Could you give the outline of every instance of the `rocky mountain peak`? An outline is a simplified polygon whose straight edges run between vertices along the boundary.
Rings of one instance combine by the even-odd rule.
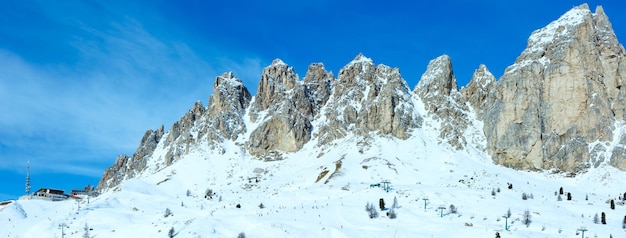
[[[532,63],[536,59],[543,59],[537,63],[546,64],[548,59],[555,58],[560,58],[564,56],[564,47],[568,45],[576,39],[582,40],[584,34],[588,36],[595,33],[593,31],[589,32],[581,32],[582,29],[590,30],[595,28],[598,29],[593,19],[600,15],[600,18],[606,18],[602,10],[599,14],[592,14],[587,4],[583,4],[575,7],[564,14],[556,20],[550,23],[545,27],[537,30],[532,33],[528,40],[526,49],[521,54],[516,61],[517,65]],[[509,69],[516,69],[515,67]],[[589,39],[583,39],[586,41]]]
[[[373,64],[373,60],[372,59],[365,56],[364,54],[360,53],[346,66],[352,65],[350,64],[360,63]]]
[[[281,59],[277,58],[273,60],[270,66],[283,65],[285,65],[286,67],[286,65]]]
[[[304,79],[303,80],[304,85],[306,89],[305,91],[311,103],[313,112],[313,117],[317,115],[322,107],[326,104],[330,96],[331,90],[331,84],[334,80],[334,77],[332,73],[327,71],[322,63],[314,63],[309,66]]]
[[[275,59],[270,66],[263,69],[260,81],[258,86],[257,93],[252,104],[251,113],[251,117],[252,121],[257,121],[257,114],[273,106],[283,105],[283,99],[287,97],[287,92],[300,85],[299,79],[293,68],[279,59]]]
[[[586,4],[572,9],[545,27],[533,32],[529,38],[527,47],[513,65],[508,67],[501,79],[496,83],[492,97],[494,101],[486,111],[484,120],[489,152],[497,163],[521,169],[534,169],[557,168],[568,171],[582,171],[603,158],[590,158],[589,150],[590,143],[597,140],[607,142],[613,140],[613,132],[615,123],[624,119],[624,73],[626,69],[624,65],[624,48],[618,42],[606,16],[602,11],[592,14]],[[611,159],[610,163],[620,163],[626,156],[621,155]]]
[[[227,72],[215,78],[213,86],[213,95],[210,96],[206,114],[207,124],[217,129],[218,135],[212,132],[206,132],[212,140],[219,141],[220,137],[232,140],[236,139],[238,135],[246,131],[245,124],[242,118],[250,103],[252,97],[247,88],[243,85],[242,81],[231,72]]]
[[[447,55],[442,55],[430,61],[425,72],[421,76],[420,80],[414,90],[414,93],[418,95],[423,102],[425,108],[435,120],[441,123],[439,137],[454,148],[459,150],[465,148],[466,144],[466,140],[463,135],[463,131],[472,124],[468,121],[467,113],[468,109],[465,104],[465,100],[459,92],[453,71],[451,58]]]
[[[451,58],[447,55],[442,55],[430,61],[425,72],[422,75],[414,91],[422,97],[427,97],[430,95],[450,95],[451,92],[459,90],[458,88],[452,68]]]
[[[269,154],[274,154],[273,151],[279,151],[290,152],[299,150],[305,143],[309,141],[312,128],[311,121],[314,112],[313,107],[305,86],[299,79],[292,67],[279,60],[274,60],[271,65],[263,69],[257,92],[249,111],[251,121],[261,123],[258,127],[253,130],[247,143],[247,147],[252,155],[263,156]]]
[[[411,130],[421,125],[421,116],[416,113],[406,81],[401,77],[399,69],[383,65],[375,66],[373,61],[361,54],[360,54],[340,70],[337,80],[333,82],[330,97],[320,115],[327,120],[320,123],[317,133],[318,144],[326,145],[334,140],[342,138],[352,133],[366,137],[371,132],[387,135],[392,135],[399,138],[407,138]]]
[[[359,54],[350,62],[345,66],[340,69],[338,76],[338,81],[340,82],[337,86],[343,89],[350,89],[358,84],[362,84],[365,82],[358,82],[363,80],[369,82],[374,79],[373,75],[375,71],[375,66],[372,59],[368,58],[361,54]]]
[[[493,85],[496,81],[494,76],[488,69],[485,65],[481,64],[478,69],[476,69],[468,85],[462,89],[461,88],[461,93],[473,109],[480,115],[485,107],[484,105],[489,93],[493,87]]]
[[[214,94],[210,96],[209,103],[213,111],[218,110],[225,110],[225,107],[231,107],[235,111],[242,113],[248,106],[250,102],[251,96],[247,88],[243,85],[242,81],[231,72],[227,72],[215,78],[213,88]]]

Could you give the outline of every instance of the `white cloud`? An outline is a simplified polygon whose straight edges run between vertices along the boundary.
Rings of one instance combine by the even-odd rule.
[[[81,52],[82,60],[72,65],[44,66],[28,62],[11,52],[0,50],[0,63],[5,66],[0,68],[0,128],[0,144],[6,149],[0,152],[0,168],[22,168],[25,159],[41,160],[38,163],[54,163],[55,170],[71,173],[78,171],[94,172],[90,165],[78,170],[74,164],[87,158],[113,162],[116,154],[133,152],[146,129],[154,129],[163,124],[167,127],[185,113],[196,100],[206,101],[211,92],[211,80],[216,74],[207,62],[200,58],[186,44],[164,42],[152,36],[137,22],[130,21],[125,24],[116,24],[114,30],[108,32],[89,29],[92,41],[75,41],[74,46]]]
[[[262,68],[262,60],[247,52],[241,52],[236,49],[225,50],[218,45],[213,45],[210,39],[199,39],[189,35],[178,36],[166,35],[169,31],[152,32],[147,29],[159,29],[162,20],[153,11],[147,19],[160,19],[154,22],[127,17],[122,8],[76,3],[71,5],[72,12],[67,12],[67,4],[60,6],[40,6],[42,19],[59,28],[60,37],[50,36],[46,41],[45,47],[70,45],[67,57],[45,55],[46,59],[52,58],[51,62],[36,62],[9,49],[0,50],[0,109],[0,170],[22,171],[26,160],[48,166],[55,172],[86,175],[97,172],[96,176],[100,176],[104,167],[112,164],[116,156],[122,153],[130,154],[134,152],[144,132],[165,125],[166,130],[177,120],[199,99],[206,105],[215,77],[225,71],[232,71],[241,78],[253,94],[256,89]],[[194,46],[200,48],[202,52],[195,51]],[[75,35],[63,35],[69,32]]]

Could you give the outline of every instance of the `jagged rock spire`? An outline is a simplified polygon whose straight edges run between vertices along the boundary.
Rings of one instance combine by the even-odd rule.
[[[485,105],[486,101],[493,86],[496,81],[494,76],[488,69],[485,65],[481,64],[478,69],[476,69],[468,85],[461,90],[461,93],[465,98],[474,111],[481,115],[484,110],[487,110],[488,105]]]
[[[250,120],[263,122],[253,130],[247,143],[247,147],[251,154],[261,156],[266,155],[275,150],[290,152],[299,150],[304,144],[310,140],[312,127],[311,122],[313,114],[313,108],[307,95],[305,87],[292,68],[277,58],[271,65],[263,69],[258,90],[250,109]],[[263,111],[263,117],[260,116]]]
[[[450,95],[450,93],[459,90],[453,72],[451,58],[447,55],[442,55],[430,61],[425,72],[421,77],[414,91],[422,97],[430,95]]]
[[[410,132],[421,125],[421,117],[416,113],[406,81],[401,77],[399,69],[381,65],[375,66],[373,61],[360,53],[350,62],[339,71],[338,78],[332,85],[331,93],[325,108],[321,113],[327,121],[320,123],[318,138],[318,144],[325,145],[334,140],[342,138],[350,133],[350,128],[355,127],[351,132],[358,135],[367,136],[371,131],[384,135],[392,135],[399,138],[407,138]]]
[[[426,70],[423,74],[413,92],[417,94],[424,104],[425,109],[441,124],[439,137],[454,148],[458,150],[465,148],[466,144],[466,140],[463,134],[466,128],[471,125],[466,114],[468,109],[463,98],[458,90],[456,81],[452,67],[452,59],[447,55],[442,55],[430,61]]]

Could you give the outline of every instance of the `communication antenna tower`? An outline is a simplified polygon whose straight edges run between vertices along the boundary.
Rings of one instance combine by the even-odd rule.
[[[29,195],[30,193],[30,187],[31,189],[30,180],[30,163],[31,162],[27,161],[27,173],[26,178],[25,189],[26,195]]]

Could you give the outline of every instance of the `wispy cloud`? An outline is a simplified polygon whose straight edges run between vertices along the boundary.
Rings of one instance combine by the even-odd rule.
[[[133,153],[145,130],[155,128],[163,124],[168,127],[191,107],[196,100],[206,101],[211,92],[213,78],[219,73],[212,65],[216,65],[223,71],[228,68],[240,74],[242,78],[250,78],[260,70],[260,60],[248,59],[238,62],[222,59],[210,61],[200,57],[184,43],[163,41],[152,35],[137,21],[127,18],[122,22],[114,23],[107,29],[96,29],[81,25],[82,32],[72,44],[79,53],[80,60],[72,64],[44,65],[29,62],[12,52],[5,50],[0,51],[0,61],[5,66],[0,68],[1,81],[0,86],[0,129],[0,169],[22,170],[26,159],[34,163],[48,164],[51,169],[60,172],[101,175],[102,162],[111,163],[118,153]],[[90,159],[93,163],[78,163]]]

